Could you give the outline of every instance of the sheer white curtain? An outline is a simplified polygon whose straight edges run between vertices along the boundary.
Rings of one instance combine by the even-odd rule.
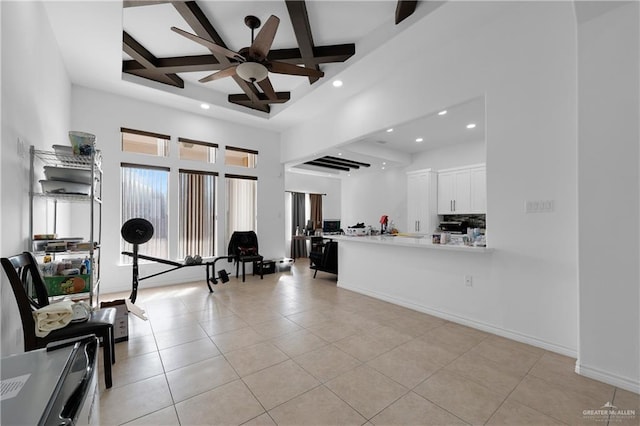
[[[232,178],[226,177],[227,211],[227,233],[226,237],[228,242],[233,231],[248,231],[250,230],[257,231],[257,180],[253,180],[240,178]]]
[[[161,258],[168,258],[168,232],[169,226],[168,203],[168,192],[169,170],[164,168],[157,168],[149,166],[144,166],[122,163],[121,168],[121,219],[123,223],[132,218],[143,218],[151,222],[154,228],[154,234],[150,241],[140,246],[140,253]],[[132,251],[132,245],[121,239],[121,251]],[[127,256],[121,256],[121,263],[131,263],[131,258]]]

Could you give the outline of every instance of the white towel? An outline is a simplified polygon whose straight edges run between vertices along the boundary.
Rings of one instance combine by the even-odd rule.
[[[34,311],[33,312],[35,323],[35,333],[37,337],[46,337],[51,331],[62,328],[69,324],[73,317],[73,309],[74,301],[66,300],[48,305]]]

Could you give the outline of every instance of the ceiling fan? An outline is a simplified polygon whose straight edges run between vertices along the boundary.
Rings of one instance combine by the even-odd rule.
[[[279,74],[295,75],[320,78],[324,76],[324,72],[279,61],[269,61],[267,57],[277,31],[280,19],[272,14],[254,39],[254,30],[260,27],[261,21],[256,16],[245,16],[245,24],[251,29],[252,41],[250,46],[235,52],[217,44],[212,41],[190,33],[175,27],[170,28],[175,32],[206,47],[212,51],[223,55],[234,61],[239,62],[199,80],[201,83],[217,80],[222,78],[236,75],[246,81],[258,84],[268,98],[276,101],[277,95],[268,77],[269,72]]]

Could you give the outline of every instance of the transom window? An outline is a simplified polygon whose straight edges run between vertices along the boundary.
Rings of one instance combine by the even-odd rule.
[[[122,151],[127,152],[151,155],[162,157],[167,157],[169,153],[169,144],[170,136],[156,133],[125,128],[121,128],[122,142]]]
[[[225,146],[225,165],[237,166],[241,167],[250,168],[256,168],[257,166],[258,151],[248,149],[229,146]]]
[[[183,138],[178,138],[179,154],[180,160],[189,160],[207,163],[215,163],[218,145],[217,144],[199,141]]]

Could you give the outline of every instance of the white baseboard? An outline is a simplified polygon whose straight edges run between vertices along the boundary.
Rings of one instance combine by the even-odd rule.
[[[577,350],[559,345],[539,339],[535,337],[502,328],[486,323],[448,312],[435,309],[400,298],[350,285],[338,280],[339,287],[382,300],[414,310],[477,329],[516,341],[534,346],[574,358],[577,358]]]
[[[623,377],[591,367],[588,367],[580,364],[579,360],[577,359],[575,369],[576,373],[589,378],[603,382],[640,395],[640,382],[631,380],[629,378]]]

